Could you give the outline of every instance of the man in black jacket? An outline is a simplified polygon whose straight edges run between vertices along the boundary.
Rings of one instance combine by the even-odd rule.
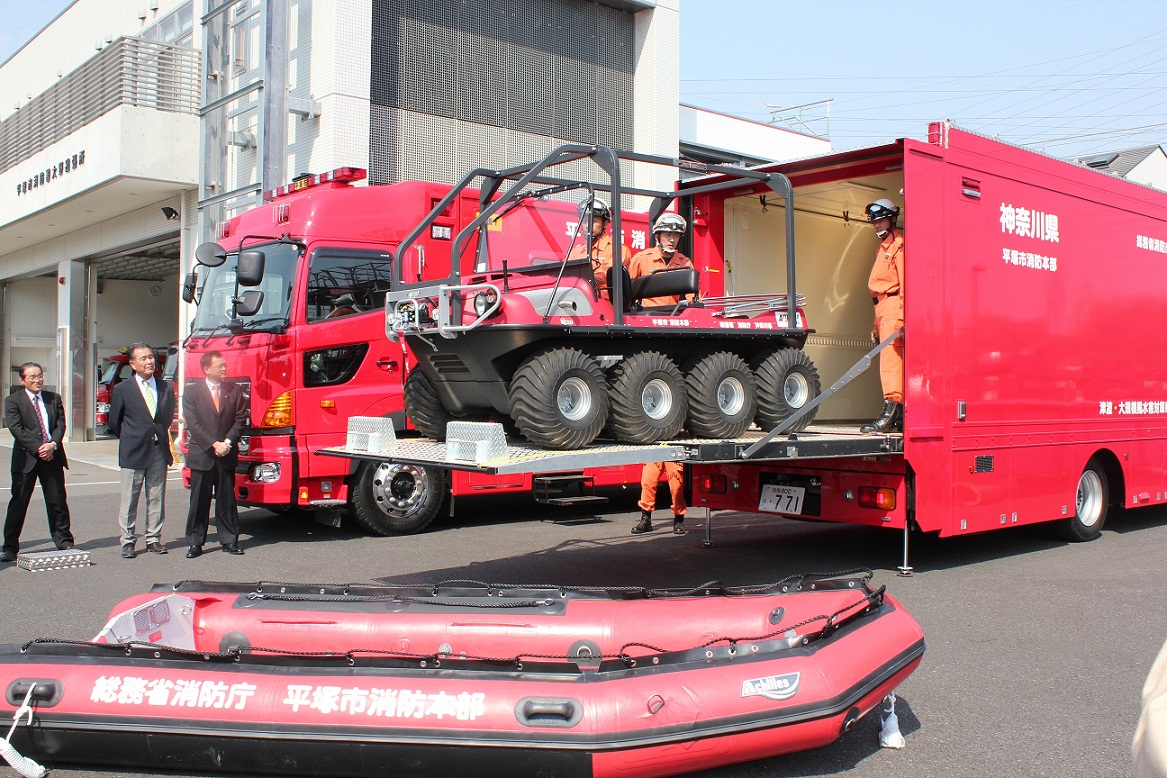
[[[204,373],[204,380],[188,383],[183,399],[183,416],[188,435],[188,448],[186,462],[191,471],[190,481],[191,493],[186,527],[188,546],[187,558],[196,558],[202,554],[208,531],[212,487],[215,493],[216,521],[219,541],[224,552],[236,555],[245,553],[238,545],[239,523],[234,488],[234,473],[238,458],[238,443],[246,413],[245,401],[240,388],[224,381],[227,369],[226,360],[219,351],[211,351],[201,355],[200,366]]]
[[[108,426],[109,432],[119,439],[119,465],[121,469],[121,500],[119,514],[123,558],[131,559],[135,557],[137,505],[144,485],[147,503],[146,549],[153,553],[168,553],[160,541],[165,514],[165,492],[167,469],[173,462],[168,431],[174,415],[175,394],[172,386],[155,374],[155,356],[150,344],[139,342],[131,345],[128,352],[134,376],[116,385],[111,392]]]
[[[24,388],[11,393],[4,401],[5,424],[14,437],[11,466],[11,496],[5,521],[0,562],[16,562],[20,536],[33,490],[39,478],[45,502],[51,536],[58,549],[71,549],[74,545],[64,480],[64,471],[68,466],[63,446],[65,415],[60,395],[42,389],[44,381],[43,368],[38,364],[30,362],[19,366],[20,378]]]

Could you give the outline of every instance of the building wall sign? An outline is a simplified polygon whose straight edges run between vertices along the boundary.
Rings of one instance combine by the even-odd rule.
[[[26,179],[17,183],[16,188],[17,196],[24,195],[61,177],[76,170],[86,162],[86,150],[83,149],[71,155]]]

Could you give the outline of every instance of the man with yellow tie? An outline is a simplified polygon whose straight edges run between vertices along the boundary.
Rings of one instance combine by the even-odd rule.
[[[226,381],[227,361],[219,351],[208,351],[200,357],[200,366],[204,373],[204,380],[188,383],[183,398],[183,416],[188,435],[188,446],[186,462],[190,469],[190,500],[186,527],[188,550],[186,557],[192,559],[202,555],[208,532],[210,507],[213,488],[218,539],[223,551],[235,555],[244,554],[238,543],[239,523],[235,493],[235,471],[239,450],[238,443],[246,415],[246,402],[239,387]]]
[[[127,351],[134,377],[116,385],[111,392],[108,430],[119,439],[119,465],[121,469],[121,498],[119,516],[123,559],[135,558],[137,506],[144,486],[147,503],[147,524],[144,538],[147,551],[164,555],[167,551],[160,540],[165,514],[165,492],[167,469],[173,462],[170,446],[169,429],[174,415],[175,394],[171,385],[155,374],[156,363],[153,349],[148,343],[136,342]]]

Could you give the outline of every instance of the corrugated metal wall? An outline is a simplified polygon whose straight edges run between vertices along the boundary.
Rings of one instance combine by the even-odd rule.
[[[464,0],[458,3],[427,0],[374,0],[370,124],[370,181],[380,184],[416,178],[450,183],[468,169],[477,166],[505,166],[535,159],[566,140],[631,148],[633,137],[633,46],[634,18],[630,13],[578,0]]]

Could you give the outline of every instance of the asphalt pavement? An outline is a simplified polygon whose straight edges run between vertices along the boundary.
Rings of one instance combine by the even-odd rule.
[[[170,472],[164,540],[171,553],[124,560],[118,554],[116,442],[68,443],[72,467],[66,478],[78,547],[90,550],[93,564],[88,568],[32,573],[8,564],[0,568],[0,642],[21,643],[35,637],[92,638],[117,602],[158,582],[185,580],[332,582],[433,582],[453,578],[491,582],[687,586],[714,580],[733,585],[773,581],[794,573],[869,567],[924,627],[928,647],[921,667],[900,688],[899,717],[907,745],[901,752],[878,748],[878,719],[870,716],[831,747],[700,773],[700,778],[789,778],[809,776],[984,778],[988,776],[1091,778],[1129,775],[1129,742],[1137,719],[1141,684],[1167,633],[1160,580],[1167,567],[1167,509],[1147,509],[1111,516],[1101,538],[1088,544],[1066,544],[1040,529],[1021,528],[962,538],[913,537],[913,577],[898,577],[902,536],[893,531],[730,513],[713,516],[713,547],[704,547],[704,512],[692,513],[687,536],[674,536],[667,521],[649,535],[631,536],[636,514],[633,490],[610,492],[613,502],[603,514],[536,506],[523,496],[459,500],[459,516],[439,520],[422,536],[371,538],[349,527],[331,528],[298,516],[287,517],[256,509],[243,510],[242,558],[218,552],[213,536],[203,557],[187,561],[182,536],[188,499],[176,469]],[[43,504],[37,493],[29,510],[21,550],[51,550]],[[51,771],[62,778],[118,778],[145,774],[61,765]],[[7,468],[0,468],[0,499],[8,494]]]

